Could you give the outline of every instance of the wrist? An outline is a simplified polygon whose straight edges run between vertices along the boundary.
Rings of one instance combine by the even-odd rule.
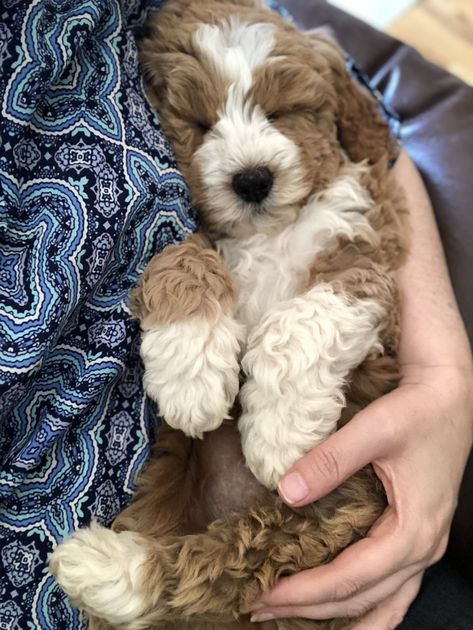
[[[412,312],[410,320],[405,314],[401,318],[401,336],[398,357],[402,374],[411,370],[424,370],[443,369],[464,372],[466,378],[473,370],[473,357],[470,345],[464,325],[457,310],[450,306],[450,311],[443,313],[443,317],[436,320],[432,317],[427,319],[413,321]]]
[[[410,381],[417,379],[439,380],[446,379],[473,386],[473,357],[471,353],[459,351],[459,352],[442,353],[435,357],[429,358],[420,357],[417,361],[412,357],[406,360],[401,359],[399,363],[401,378],[401,382]]]
[[[427,363],[423,362],[415,363],[401,363],[400,367],[401,379],[401,384],[428,383],[433,383],[444,384],[440,389],[444,390],[447,384],[454,384],[473,391],[473,365],[471,361],[453,359],[450,361],[435,363]]]
[[[412,363],[401,365],[401,375],[400,386],[422,386],[428,388],[433,399],[450,414],[453,409],[458,416],[462,416],[473,433],[473,367],[471,362],[454,362],[442,364],[416,364]]]
[[[454,364],[442,365],[409,364],[401,367],[400,389],[405,389],[407,396],[406,400],[418,401],[419,407],[414,403],[410,410],[420,421],[420,427],[428,426],[428,434],[432,433],[433,438],[443,433],[444,437],[443,448],[451,451],[453,443],[455,452],[454,458],[457,463],[459,472],[458,483],[473,443],[473,369],[469,366]],[[409,429],[407,434],[407,445],[410,439]]]

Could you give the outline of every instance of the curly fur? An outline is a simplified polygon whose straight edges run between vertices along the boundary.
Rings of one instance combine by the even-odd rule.
[[[210,242],[201,235],[192,235],[182,244],[170,245],[160,254],[153,258],[143,273],[137,288],[133,290],[130,296],[131,309],[144,331],[153,329],[160,325],[183,320],[197,315],[208,321],[215,321],[223,312],[230,312],[236,295],[233,280],[223,267],[217,253],[210,248]]]
[[[247,613],[255,599],[283,576],[328,562],[349,545],[364,536],[386,507],[385,492],[370,467],[360,471],[328,496],[296,511],[283,504],[272,490],[293,461],[380,396],[395,388],[398,378],[396,356],[399,334],[399,299],[393,275],[406,254],[404,201],[386,166],[397,150],[374,102],[349,77],[340,49],[321,32],[302,34],[256,0],[172,0],[151,20],[139,47],[149,95],[176,150],[177,159],[200,209],[206,234],[167,249],[152,260],[132,298],[132,309],[142,325],[146,391],[158,401],[165,417],[177,430],[163,424],[131,505],[118,516],[111,531],[94,526],[65,541],[52,556],[50,567],[61,585],[91,616],[91,628],[222,630],[254,627]],[[240,170],[262,165],[271,169],[275,184],[260,205],[242,201],[231,188],[231,177]],[[349,618],[324,621],[293,619],[258,624],[265,630],[342,630],[354,624]]]

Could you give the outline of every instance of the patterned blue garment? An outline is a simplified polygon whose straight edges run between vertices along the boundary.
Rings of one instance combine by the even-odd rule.
[[[153,429],[154,410],[142,391],[138,325],[129,316],[126,296],[151,257],[166,245],[183,239],[196,229],[197,221],[189,203],[188,191],[176,167],[172,151],[146,99],[138,70],[133,28],[143,22],[147,9],[158,8],[165,0],[2,0],[0,7],[0,597],[0,629],[74,630],[87,627],[82,615],[73,608],[47,571],[47,557],[57,541],[94,518],[107,525],[130,500],[136,476],[146,458]]]
[[[157,6],[164,1],[98,0],[2,0],[0,13],[0,384],[0,628],[72,630],[86,625],[47,573],[46,558],[56,542],[94,517],[106,525],[129,500],[137,473],[146,458],[151,429],[150,407],[143,393],[138,349],[139,332],[127,309],[127,294],[153,254],[169,243],[185,238],[196,226],[185,185],[178,171],[170,148],[144,95],[138,72],[135,42],[131,27],[144,18],[144,4]]]

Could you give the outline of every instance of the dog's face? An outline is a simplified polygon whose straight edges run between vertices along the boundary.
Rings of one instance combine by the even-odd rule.
[[[202,95],[197,100],[188,93],[187,98],[200,103],[190,124],[194,126],[194,149],[189,165],[189,179],[194,191],[198,191],[198,201],[207,225],[218,232],[238,237],[247,236],[255,232],[275,232],[294,220],[311,192],[325,186],[340,162],[333,109],[333,96],[320,75],[302,59],[297,59],[290,50],[277,45],[277,29],[273,24],[244,22],[234,16],[216,25],[202,25],[194,33],[194,42],[200,77],[193,84]],[[210,104],[205,95],[210,89],[215,96]],[[207,90],[198,84],[198,80],[211,82]]]
[[[340,94],[336,91],[348,81],[343,60],[337,48],[323,37],[303,35],[268,10],[242,6],[236,13],[233,1],[212,0],[192,10],[186,0],[177,0],[184,8],[180,15],[163,9],[141,46],[141,56],[151,89],[151,98],[161,115],[164,128],[173,142],[179,165],[190,185],[192,196],[200,211],[205,225],[214,234],[243,238],[257,232],[276,233],[295,220],[310,195],[324,189],[337,174],[347,154],[340,140]],[[173,36],[171,25],[174,17],[179,34]]]

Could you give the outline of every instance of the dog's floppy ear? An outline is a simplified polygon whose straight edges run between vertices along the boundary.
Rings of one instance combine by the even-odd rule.
[[[397,142],[393,137],[388,123],[383,117],[380,110],[380,104],[370,92],[353,78],[347,68],[346,57],[336,42],[329,27],[322,27],[307,32],[316,51],[325,57],[328,61],[332,76],[332,80],[337,96],[337,120],[339,139],[340,143],[352,160],[358,162],[366,159],[373,164],[384,157],[389,162],[397,157],[399,150]]]

